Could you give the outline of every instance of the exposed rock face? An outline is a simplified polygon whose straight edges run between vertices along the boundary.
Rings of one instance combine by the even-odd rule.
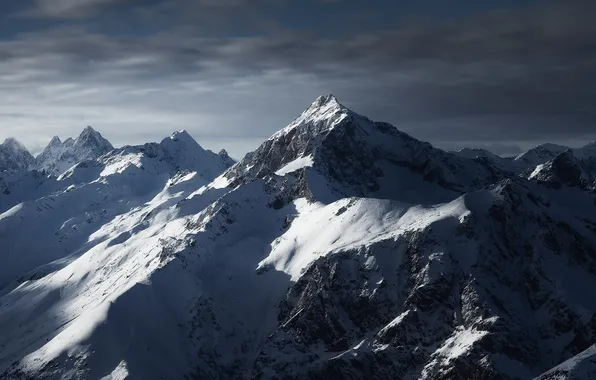
[[[268,378],[274,373],[292,374],[292,378],[356,378],[477,379],[530,378],[588,348],[596,339],[595,312],[584,313],[596,303],[595,296],[563,296],[559,290],[573,283],[573,278],[593,278],[596,274],[596,246],[593,241],[572,231],[566,222],[550,217],[549,206],[531,203],[527,195],[541,190],[514,182],[504,182],[490,190],[464,196],[463,201],[471,206],[471,213],[459,221],[454,221],[446,232],[437,224],[367,244],[359,248],[335,252],[315,261],[288,292],[280,307],[279,328],[268,340],[256,365],[254,376]],[[488,209],[474,206],[478,198],[493,197]],[[560,344],[561,336],[566,336],[564,344]],[[557,268],[571,268],[561,272]]]

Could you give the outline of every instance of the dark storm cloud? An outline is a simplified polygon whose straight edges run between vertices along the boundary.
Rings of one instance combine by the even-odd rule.
[[[284,109],[298,109],[319,92],[333,92],[347,105],[364,114],[389,121],[420,138],[455,147],[466,141],[493,146],[502,151],[515,150],[516,141],[549,141],[596,139],[596,112],[592,104],[596,94],[596,25],[591,18],[596,12],[596,3],[585,1],[544,2],[534,6],[472,15],[466,18],[430,24],[400,25],[380,30],[359,27],[358,23],[331,17],[327,28],[292,28],[292,23],[273,12],[296,4],[286,0],[182,0],[165,2],[126,1],[135,19],[129,21],[154,26],[144,33],[122,35],[106,33],[105,27],[83,24],[22,34],[11,40],[0,41],[0,87],[17,89],[42,83],[72,82],[73,86],[92,87],[97,84],[114,88],[129,86],[132,92],[151,94],[165,86],[183,90],[194,83],[202,89],[216,89],[223,94],[232,83],[235,94],[249,93],[255,99],[300,99],[301,103]],[[116,0],[71,1],[67,0],[44,0],[36,4],[54,14],[85,16],[90,11],[125,4]],[[237,125],[228,125],[226,134],[266,136],[284,124],[257,123],[249,133]],[[254,109],[245,112],[256,116],[270,111],[268,104],[246,101]],[[180,111],[194,109],[194,103],[188,100],[171,104],[172,109]],[[276,78],[282,82],[273,84],[262,78]],[[293,115],[280,115],[278,119],[288,121]],[[272,95],[273,89],[285,93]],[[217,109],[216,103],[209,110]]]

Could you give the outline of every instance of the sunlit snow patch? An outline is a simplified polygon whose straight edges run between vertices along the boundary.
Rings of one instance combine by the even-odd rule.
[[[120,363],[114,370],[111,374],[104,377],[100,380],[123,380],[127,378],[129,374],[127,366],[127,364],[125,361],[121,361]]]
[[[307,167],[311,167],[313,164],[313,160],[312,156],[308,156],[304,157],[300,157],[292,161],[274,173],[278,175],[282,176],[295,171],[302,168]]]

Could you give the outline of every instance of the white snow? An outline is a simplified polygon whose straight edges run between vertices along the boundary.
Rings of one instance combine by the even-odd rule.
[[[528,178],[531,179],[535,178],[541,171],[545,168],[546,164],[540,164],[535,167],[535,168]]]
[[[332,129],[343,121],[347,117],[350,111],[338,102],[336,98],[332,95],[326,95],[318,98],[297,118],[289,125],[272,135],[269,139],[270,140],[276,139],[283,135],[287,134],[292,130],[307,124],[324,123],[327,129]]]
[[[313,164],[313,160],[312,156],[306,156],[304,157],[300,157],[290,162],[280,169],[275,172],[276,175],[282,176],[295,171],[302,168],[307,167],[311,167]]]
[[[9,218],[14,216],[23,208],[23,204],[21,203],[14,206],[10,209],[0,214],[0,221],[4,219]]]
[[[272,243],[271,253],[258,266],[262,267],[273,265],[276,269],[288,273],[295,282],[301,275],[303,269],[319,257],[335,251],[361,247],[394,236],[398,236],[406,231],[419,230],[441,220],[458,219],[465,217],[469,212],[465,205],[464,198],[459,198],[451,203],[429,207],[425,207],[386,200],[359,198],[343,199],[325,206],[320,203],[308,203],[304,198],[294,202],[297,214],[292,220],[291,225],[286,232]]]
[[[584,351],[562,363],[538,377],[534,380],[546,379],[551,380],[566,380],[570,379],[581,380],[592,380],[596,374],[596,343]]]
[[[127,366],[126,361],[122,360],[118,365],[110,374],[106,376],[101,378],[101,380],[125,380],[128,376],[129,374]]]

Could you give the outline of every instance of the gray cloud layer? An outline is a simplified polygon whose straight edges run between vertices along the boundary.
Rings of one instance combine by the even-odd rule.
[[[21,16],[32,17],[43,17],[62,18],[66,19],[71,18],[83,18],[91,15],[105,6],[118,2],[119,0],[36,0],[33,6],[20,13]]]
[[[230,0],[224,1],[180,1],[133,8],[138,22],[151,22],[160,27],[142,35],[118,36],[84,24],[25,33],[0,43],[0,91],[11,94],[0,107],[0,135],[29,136],[29,145],[40,146],[54,133],[72,133],[85,123],[92,123],[118,143],[128,143],[164,135],[164,131],[187,128],[207,147],[228,146],[237,157],[289,121],[318,94],[332,92],[353,109],[374,118],[391,121],[399,128],[449,149],[478,144],[506,154],[543,140],[577,145],[596,138],[596,115],[592,102],[596,95],[596,24],[592,20],[596,4],[586,1],[564,1],[521,9],[492,12],[438,25],[409,25],[381,31],[359,30],[358,25],[346,24],[339,34],[317,30],[301,31],[290,29],[260,10],[280,6],[277,2]],[[111,0],[40,0],[37,4],[49,16],[82,17]],[[260,31],[249,37],[221,34],[222,20],[235,21],[241,8],[244,21],[237,29]],[[220,25],[196,22],[216,16]],[[336,29],[342,22],[329,22]]]

